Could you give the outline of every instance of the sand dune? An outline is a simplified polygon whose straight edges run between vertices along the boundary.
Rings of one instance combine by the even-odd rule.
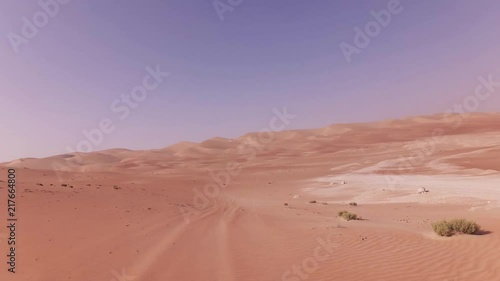
[[[0,165],[0,174],[5,175],[7,167],[17,168],[20,218],[18,272],[14,278],[0,270],[0,280],[78,280],[177,281],[200,280],[212,281],[261,280],[395,280],[500,280],[500,191],[500,161],[500,114],[471,114],[466,117],[435,115],[361,124],[339,124],[313,130],[274,132],[271,142],[263,143],[256,132],[235,139],[215,138],[199,143],[183,142],[161,149],[138,151],[116,149],[83,154],[72,153],[40,159],[21,159]],[[430,225],[434,221],[458,217],[476,220],[483,228],[481,235],[442,238],[434,234]],[[347,221],[337,218],[337,212],[345,208],[363,217],[360,221]],[[5,237],[0,237],[1,251],[6,252]],[[420,187],[428,188],[429,193],[417,194]],[[5,179],[0,179],[0,189],[5,190]],[[231,169],[229,163],[238,163],[237,169]],[[347,206],[350,201],[358,202],[358,206]],[[5,212],[0,212],[0,219],[5,220]],[[56,162],[60,170],[52,170]]]

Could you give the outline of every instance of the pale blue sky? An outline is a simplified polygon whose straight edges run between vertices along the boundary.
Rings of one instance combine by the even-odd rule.
[[[348,64],[339,47],[340,42],[353,43],[355,26],[362,28],[373,19],[369,11],[387,9],[388,1],[363,1],[245,0],[220,20],[211,0],[120,1],[74,0],[59,6],[59,11],[25,44],[18,45],[19,53],[15,53],[8,36],[12,32],[22,36],[23,16],[33,22],[33,16],[43,10],[37,1],[1,0],[0,5],[0,126],[0,162],[22,157],[40,157],[64,153],[67,146],[75,147],[78,142],[85,139],[81,131],[95,129],[103,118],[109,118],[116,127],[94,150],[121,147],[136,149],[161,148],[182,140],[199,141],[216,136],[233,137],[267,127],[273,108],[288,107],[289,111],[297,115],[288,129],[313,128],[339,122],[354,122],[442,112],[472,94],[477,84],[477,76],[491,74],[500,82],[500,50],[500,2],[491,0],[469,1],[400,1],[401,13],[392,15],[391,22],[358,54],[352,55],[352,62]],[[148,65],[172,73],[123,121],[111,109],[112,102],[142,83]],[[499,111],[500,89],[491,98],[479,105],[479,111]]]

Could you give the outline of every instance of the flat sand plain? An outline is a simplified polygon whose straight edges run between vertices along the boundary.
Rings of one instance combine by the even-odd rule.
[[[460,127],[440,115],[362,124],[340,124],[314,130],[274,132],[272,140],[259,143],[258,134],[249,134],[236,139],[215,138],[201,143],[180,143],[163,149],[143,151],[116,149],[80,155],[69,154],[40,159],[21,159],[1,164],[0,193],[5,194],[6,167],[16,167],[18,179],[18,251],[17,274],[9,274],[4,260],[0,273],[0,280],[59,281],[115,280],[142,281],[331,280],[394,280],[479,281],[500,280],[500,114],[473,114],[463,117]],[[433,220],[464,218],[475,220],[483,229],[479,235],[442,238],[434,234],[431,227]],[[339,210],[349,210],[362,216],[363,220],[347,221],[337,218]],[[6,234],[0,234],[0,253],[7,253]],[[56,161],[63,171],[55,171],[51,168]],[[255,140],[256,146],[245,144],[249,138]],[[418,194],[418,188],[425,188],[429,192]],[[0,220],[5,221],[6,212],[1,211]],[[356,202],[359,206],[348,206],[347,202]]]

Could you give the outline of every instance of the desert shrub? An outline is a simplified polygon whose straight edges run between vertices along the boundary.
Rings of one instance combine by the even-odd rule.
[[[432,227],[436,234],[437,234],[440,236],[448,237],[453,235],[453,230],[450,224],[446,221],[441,221],[432,224]]]
[[[349,205],[352,206],[356,206],[359,205],[355,202],[350,202]]]
[[[459,233],[466,234],[473,234],[477,233],[480,229],[480,226],[476,223],[472,221],[468,221],[464,219],[457,219],[450,221],[450,223],[455,231]]]
[[[308,202],[311,204],[314,204],[318,202],[316,200],[312,200]]]
[[[477,233],[480,229],[480,226],[476,223],[472,221],[468,221],[464,219],[453,219],[455,220],[447,221],[445,220],[433,223],[432,226],[433,230],[440,236],[449,237],[455,234],[469,234],[469,235]]]
[[[343,218],[347,220],[348,221],[353,220],[357,220],[358,218],[358,216],[356,214],[348,212],[349,211],[340,211],[339,213],[338,211],[338,216]]]

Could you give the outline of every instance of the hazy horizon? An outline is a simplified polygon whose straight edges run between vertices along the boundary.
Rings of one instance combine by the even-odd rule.
[[[243,134],[235,136],[212,136],[204,139],[198,140],[182,140],[162,146],[158,147],[140,148],[136,149],[127,147],[120,147],[120,146],[108,148],[100,149],[95,149],[90,152],[97,152],[115,149],[136,150],[148,150],[163,149],[175,144],[185,142],[200,143],[204,141],[216,138],[222,138],[233,139],[244,136],[245,134],[252,133],[257,133],[257,131],[250,131]],[[439,113],[434,113],[422,115],[409,115],[392,118],[362,121],[355,122],[341,123],[331,123],[324,126],[340,125],[366,123],[375,123],[390,120],[399,120],[408,118],[419,117],[427,117],[445,115],[445,112],[437,112]],[[56,154],[47,155],[36,157],[21,157],[4,161],[0,161],[4,163],[20,159],[31,158],[43,158],[60,155],[68,153],[68,150],[67,152]],[[471,114],[500,114],[500,112],[486,111],[476,112]],[[285,129],[281,131],[318,129],[322,127],[319,127],[313,128],[303,128]],[[467,114],[462,117],[466,118]],[[265,127],[262,129],[270,129]]]
[[[112,148],[145,149],[161,148],[182,141],[202,141],[216,136],[232,138],[267,127],[275,109],[284,109],[297,116],[285,129],[317,128],[334,123],[365,122],[419,115],[439,114],[462,104],[475,92],[481,77],[500,82],[500,67],[496,61],[500,54],[500,39],[497,35],[499,3],[491,0],[460,3],[455,2],[379,1],[318,1],[313,4],[302,1],[245,1],[222,14],[213,5],[213,1],[164,1],[132,2],[66,1],[54,2],[42,0],[43,3],[59,3],[55,6],[42,6],[36,1],[7,1],[0,4],[0,31],[4,36],[0,43],[0,93],[0,163],[26,157],[43,157],[65,153],[86,138],[84,131],[91,131],[101,127],[109,129],[98,145],[92,145],[92,152]],[[355,46],[356,27],[363,28],[375,19],[372,11],[387,10],[390,2],[396,12],[365,47],[361,47],[347,59],[340,46],[343,42]],[[473,111],[499,112],[500,88],[487,98],[479,100]],[[49,14],[47,22],[26,37],[25,18],[32,24],[41,13]],[[143,100],[127,103],[121,96],[141,87],[148,88]]]
[[[0,190],[4,190],[5,208],[0,217],[5,223],[0,238],[4,269],[0,271],[0,281],[93,280],[129,281],[202,280],[233,281],[276,280],[374,281],[387,280],[500,280],[500,191],[500,72],[499,1],[337,0],[120,0],[5,0],[0,2],[0,113]]]

